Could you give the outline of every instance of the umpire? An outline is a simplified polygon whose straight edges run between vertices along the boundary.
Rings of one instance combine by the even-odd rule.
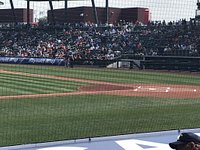
[[[73,53],[70,49],[69,51],[66,51],[64,55],[64,59],[65,67],[68,67],[73,68],[73,64],[74,58]]]

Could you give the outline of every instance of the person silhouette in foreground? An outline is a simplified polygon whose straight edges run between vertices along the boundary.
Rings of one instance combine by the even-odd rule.
[[[178,150],[200,150],[200,137],[193,133],[189,132],[185,133],[181,133],[177,141],[170,143],[169,142],[169,146],[173,149]]]

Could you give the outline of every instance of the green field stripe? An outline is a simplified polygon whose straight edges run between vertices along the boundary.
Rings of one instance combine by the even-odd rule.
[[[9,88],[10,88],[11,92],[13,90],[30,91],[31,91],[31,92],[36,94],[37,93],[56,93],[61,92],[61,89],[56,87],[54,87],[42,86],[37,84],[31,85],[28,83],[23,82],[19,83],[17,81],[16,85],[14,80],[13,82],[12,80],[10,81],[3,81],[3,83],[9,83],[7,84],[3,84],[4,87]],[[70,92],[75,90],[72,89],[66,89],[68,88],[64,89],[65,92]]]
[[[0,77],[0,81],[3,87],[6,88],[6,91],[11,91],[10,92],[10,94],[30,94],[49,93],[54,93],[67,92],[71,92],[76,91],[77,87],[81,85],[85,85],[86,84],[75,83],[77,82],[67,81],[63,82],[62,80],[59,80],[45,79],[45,82],[43,79],[35,77],[18,76],[14,75],[1,74]],[[0,91],[1,94],[0,95],[8,95],[8,92],[6,94],[4,91]]]
[[[66,84],[65,86],[63,82],[63,86],[62,84],[52,84],[51,86],[45,82],[45,84],[42,83],[44,82],[37,82],[30,80],[20,80],[20,81],[17,79],[13,79],[11,80],[2,80],[2,81],[0,80],[1,83],[7,83],[12,85],[15,84],[21,86],[26,86],[28,88],[30,86],[37,88],[37,87],[42,89],[46,89],[60,91],[70,91],[67,89],[71,88],[69,89],[74,89],[78,86],[72,85],[68,85],[68,83],[64,83]]]
[[[75,68],[71,69],[55,66],[44,66],[22,65],[9,65],[1,64],[0,67],[1,69],[13,71],[19,71],[28,73],[52,75],[61,76],[85,79],[114,82],[121,83],[146,83],[175,84],[200,85],[200,81],[199,83],[200,78],[199,76],[189,75],[178,74],[168,73],[150,72],[146,71],[126,70],[107,69],[85,68]]]
[[[13,90],[4,86],[2,87],[0,87],[0,96],[11,95],[16,95],[20,93],[21,94],[34,94],[32,92],[22,91],[18,89]]]
[[[27,94],[37,94],[32,92],[33,91],[28,91],[22,90],[18,88],[13,89],[15,88],[4,87],[4,89],[1,89],[0,92],[0,96],[3,96],[10,95],[8,96],[12,95]]]
[[[38,78],[27,77],[21,76],[12,76],[0,75],[0,81],[3,80],[7,79],[8,80],[13,80],[22,82],[26,81],[24,82],[29,82],[31,84],[38,84],[45,83],[45,85],[50,86],[55,86],[66,87],[66,85],[69,86],[78,86],[85,85],[85,83],[80,83],[69,81],[67,81],[67,80],[63,82],[63,80],[59,80],[55,79],[56,80],[52,79],[54,80],[50,79],[45,79],[45,80]]]
[[[3,85],[3,86],[11,91],[19,91],[19,94],[24,93],[24,91],[34,94],[46,93],[53,92],[55,93],[55,91],[51,90],[53,91],[48,90],[44,90],[40,88],[31,87],[30,85],[29,87],[25,86],[27,87],[15,85],[8,84],[10,85],[7,84],[5,85]]]
[[[0,73],[0,81],[2,77],[3,79],[3,80],[7,78],[8,79],[13,79],[18,80],[25,81],[29,80],[27,81],[29,82],[33,81],[33,83],[38,83],[36,82],[40,83],[42,82],[50,86],[61,85],[62,87],[63,83],[67,83],[67,85],[74,86],[72,85],[77,86],[86,85],[86,83],[78,82],[71,81],[67,80],[54,79],[38,77],[34,77],[19,75],[3,74]]]
[[[2,86],[4,86],[4,90],[5,88],[7,92],[8,90],[10,93],[11,94],[5,93],[4,94],[2,90],[0,93],[1,97],[3,95],[10,95],[23,94],[27,94],[25,93],[30,94],[35,94],[37,93],[31,90],[32,89],[28,89],[25,87],[21,87],[14,85],[9,85],[7,84]]]
[[[7,79],[7,76],[5,77],[0,76],[2,77],[0,78],[4,80],[0,80],[0,81],[2,84],[5,83],[5,85],[8,84],[10,84],[9,88],[13,89],[11,90],[21,89],[23,92],[23,90],[30,91],[29,93],[38,93],[39,90],[39,93],[50,93],[65,92],[69,92],[76,91],[74,90],[78,87],[74,85],[68,85],[69,82],[66,83],[60,82],[56,84],[47,84],[51,81],[47,82],[41,82],[33,80],[34,81],[27,79],[29,78],[18,78],[14,77],[12,78],[10,77]],[[16,88],[13,88],[13,85],[19,85],[14,87]],[[44,84],[42,86],[42,83],[46,83]],[[6,78],[7,80],[5,80]],[[20,90],[16,90],[18,91]],[[8,85],[7,86],[8,88]]]
[[[5,87],[6,91],[10,91],[21,94],[22,93],[32,94],[43,93],[53,93],[68,92],[72,92],[76,90],[72,89],[69,89],[65,88],[67,89],[53,88],[52,89],[48,88],[48,89],[44,87],[45,88],[37,87],[35,86],[31,87],[17,86],[17,85],[13,87],[13,85],[4,85],[4,89]],[[5,93],[2,91],[0,91],[1,93]]]
[[[10,80],[4,81],[6,80],[2,81],[1,82],[1,83],[3,86],[14,90],[19,89],[27,91],[32,91],[34,93],[44,93],[49,92],[47,93],[52,92],[50,93],[60,92],[61,90],[61,88],[52,86],[45,86],[37,84],[31,84],[28,82],[21,82]],[[65,91],[72,91],[72,89],[65,88]]]

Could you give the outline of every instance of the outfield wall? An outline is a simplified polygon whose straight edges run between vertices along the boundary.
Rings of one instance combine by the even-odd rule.
[[[65,61],[64,59],[56,58],[31,58],[15,57],[0,57],[0,63],[18,64],[27,64],[44,65],[52,65],[63,66],[65,65]],[[80,60],[76,60],[72,62],[74,66],[75,65],[88,65],[92,66],[105,67],[110,64],[117,61],[118,60],[94,60],[86,59],[82,59]]]
[[[146,69],[158,69],[171,70],[175,70],[192,71],[200,71],[200,57],[193,57],[175,56],[145,56],[143,60],[142,62],[141,60],[141,68]]]
[[[72,61],[73,65],[86,65],[99,67],[116,68],[127,68],[134,69],[132,68],[145,69],[166,70],[170,70],[191,71],[200,71],[200,57],[193,57],[173,56],[141,56],[139,60],[137,59],[119,59],[119,58],[111,60],[98,60],[84,59]],[[54,58],[56,59],[48,58],[32,58],[12,57],[0,57],[0,63],[21,64],[52,65],[64,66],[65,62],[64,63],[64,59]]]
[[[135,57],[131,55],[126,55],[124,59],[121,59],[122,62],[129,62],[130,66],[130,69],[136,67],[139,69],[147,69],[164,70],[171,70],[190,71],[200,71],[200,57],[194,57],[176,56],[145,56]],[[131,65],[132,63],[132,67]]]

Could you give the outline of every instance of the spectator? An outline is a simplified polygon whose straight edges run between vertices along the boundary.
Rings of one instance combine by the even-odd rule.
[[[181,133],[177,141],[170,143],[169,142],[169,146],[173,149],[180,150],[200,150],[200,137],[193,133],[189,132],[187,133]]]
[[[138,56],[149,55],[158,56],[156,55],[169,56],[173,55],[176,56],[194,56],[192,57],[200,56],[200,30],[199,26],[192,26],[184,21],[184,23],[172,23],[167,24],[166,22],[160,23],[154,23],[146,25],[128,23],[127,22],[117,26],[107,26],[105,25],[97,26],[93,24],[82,23],[70,24],[63,26],[63,29],[55,30],[43,27],[43,28],[40,27],[27,30],[22,29],[10,30],[8,29],[0,30],[0,56],[25,57],[57,58],[62,58],[67,51],[72,51],[74,59],[96,59],[103,60],[114,59],[121,56],[123,54],[129,54]]]

